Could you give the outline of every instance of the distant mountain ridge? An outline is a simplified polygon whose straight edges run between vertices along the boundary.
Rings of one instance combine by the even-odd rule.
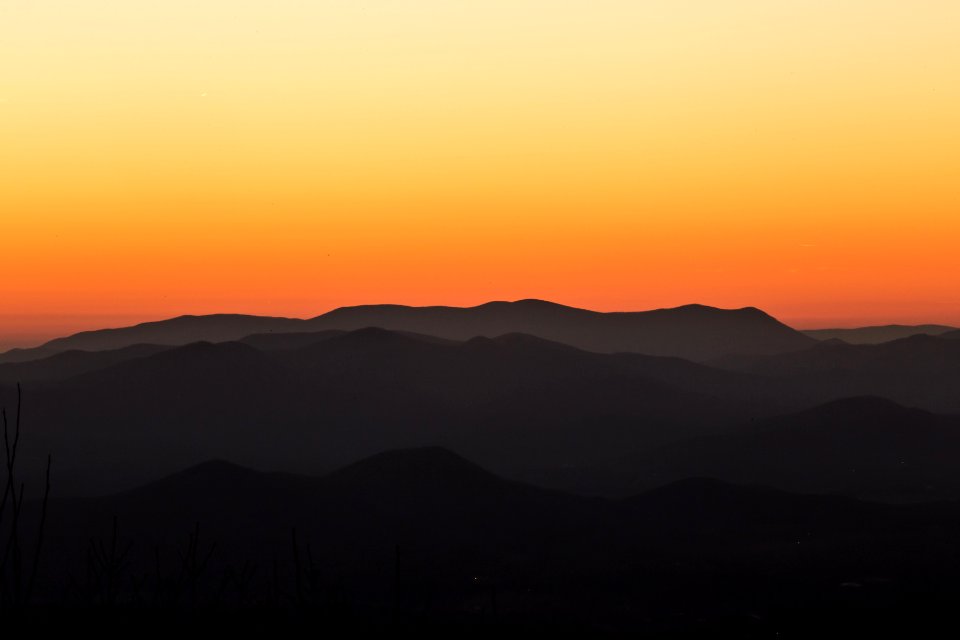
[[[387,305],[349,307],[338,309],[311,321],[326,328],[354,329],[369,326],[427,334],[454,340],[463,340],[478,336],[492,337],[512,333],[522,333],[600,353],[629,352],[701,360],[725,353],[778,353],[813,344],[813,340],[786,326],[762,311],[751,307],[732,310],[696,305],[637,312],[595,312],[538,300],[523,300],[515,302],[492,302],[469,308],[445,307],[410,307]]]
[[[776,378],[797,389],[832,389],[841,396],[878,395],[906,405],[924,407],[934,411],[960,413],[960,341],[949,338],[950,333],[937,337],[919,334],[914,336],[877,344],[852,345],[841,341],[827,341],[818,343],[811,348],[789,353],[763,356],[729,356],[709,361],[712,365],[731,370]]]
[[[877,344],[922,334],[936,336],[959,331],[956,327],[935,324],[913,325],[895,325],[870,326],[853,328],[835,328],[808,330],[801,330],[803,334],[818,340],[842,340],[850,344]]]
[[[237,314],[214,314],[201,316],[185,315],[163,320],[141,323],[134,326],[86,331],[55,339],[33,348],[12,349],[0,355],[0,363],[21,362],[42,358],[66,351],[100,351],[118,349],[140,344],[179,346],[201,341],[218,342],[234,341],[254,334],[267,333],[285,333],[311,330],[303,326],[306,321],[298,319]]]
[[[49,381],[65,379],[100,369],[132,359],[156,354],[171,347],[167,346],[146,344],[137,344],[121,348],[98,351],[70,350],[31,360],[0,363],[0,382],[19,382],[26,383],[38,381]]]
[[[222,342],[237,340],[256,334],[291,333],[352,330],[371,327],[429,335],[451,340],[466,340],[477,336],[494,337],[510,333],[523,333],[601,353],[630,352],[703,360],[729,354],[772,354],[802,349],[815,343],[814,339],[797,332],[757,308],[723,309],[699,305],[634,312],[599,312],[575,308],[539,300],[521,300],[514,302],[492,302],[473,307],[374,305],[343,307],[308,320],[288,318],[225,314],[202,316],[185,316],[127,327],[84,332],[51,341],[34,349],[16,349],[0,354],[0,363],[32,360],[69,350],[95,351],[122,348],[136,344],[181,345],[199,341]]]

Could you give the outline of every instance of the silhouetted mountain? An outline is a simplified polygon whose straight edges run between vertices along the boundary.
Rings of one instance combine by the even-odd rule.
[[[696,305],[642,312],[600,313],[537,300],[523,300],[516,302],[493,302],[470,308],[379,305],[341,308],[312,320],[311,324],[330,328],[353,329],[370,326],[428,334],[455,340],[464,340],[477,336],[492,337],[512,333],[523,333],[597,352],[633,352],[654,355],[677,356],[695,360],[711,358],[724,353],[775,353],[805,347],[812,341],[755,308],[724,310]]]
[[[233,315],[187,316],[125,328],[86,332],[55,340],[31,350],[16,350],[0,355],[0,362],[33,359],[68,349],[94,350],[119,348],[139,343],[181,345],[197,341],[222,342],[236,340],[255,333],[288,333],[359,329],[372,326],[460,341],[479,336],[493,337],[510,333],[523,333],[597,352],[632,352],[703,360],[731,353],[768,354],[800,349],[813,343],[813,339],[804,336],[755,308],[727,310],[697,305],[640,312],[600,313],[537,300],[523,300],[515,302],[493,302],[470,308],[379,305],[340,308],[310,320]]]
[[[262,509],[287,513],[286,522],[330,523],[326,510],[337,509],[339,526],[345,526],[344,517],[357,518],[356,524],[376,531],[377,525],[369,520],[375,515],[402,519],[413,525],[434,529],[437,522],[447,517],[468,518],[460,535],[482,523],[511,527],[519,520],[530,522],[535,519],[531,511],[555,510],[554,517],[570,522],[571,515],[595,520],[593,526],[604,527],[610,514],[653,515],[668,521],[693,525],[699,520],[755,521],[782,518],[784,512],[800,516],[803,510],[796,507],[805,503],[848,512],[858,501],[839,497],[794,495],[758,485],[740,486],[709,478],[691,478],[660,487],[622,501],[586,498],[503,479],[443,447],[425,447],[382,452],[324,475],[316,477],[257,471],[224,461],[208,461],[129,491],[98,498],[69,499],[62,502],[89,509],[90,505],[110,505],[100,511],[117,515],[127,522],[144,519],[155,521],[145,528],[159,531],[177,509],[183,509],[178,521],[185,531],[198,518],[214,521],[243,511],[247,517]],[[278,526],[267,517],[261,519],[264,529]],[[863,505],[865,509],[879,509],[883,507]]]
[[[730,356],[714,360],[711,364],[732,370],[775,377],[782,381],[785,393],[794,393],[795,397],[813,401],[861,395],[875,395],[889,398],[903,404],[944,412],[960,412],[960,341],[923,335],[916,336],[875,345],[851,345],[836,341],[820,343],[812,348],[796,352],[769,356]]]
[[[816,340],[841,340],[850,344],[877,344],[923,334],[935,336],[956,330],[956,327],[932,324],[923,325],[888,325],[851,328],[804,330],[800,332]]]
[[[393,564],[397,544],[410,562],[423,563],[433,575],[468,583],[473,576],[490,575],[492,567],[516,555],[522,564],[545,553],[543,548],[528,551],[525,545],[564,538],[593,525],[606,509],[604,502],[506,481],[443,449],[436,447],[386,452],[348,466],[326,476],[316,478],[254,471],[224,462],[208,462],[130,491],[105,497],[55,501],[51,508],[52,540],[59,562],[69,563],[71,544],[106,536],[115,517],[125,538],[140,544],[127,560],[133,564],[152,563],[153,549],[200,524],[206,540],[216,541],[221,554],[214,563],[217,569],[238,557],[266,564],[279,549],[288,554],[292,528],[318,553],[326,554],[322,560],[361,575],[375,577],[384,563]]]
[[[754,397],[755,385],[764,381],[748,374],[726,372],[676,359],[626,354],[597,354],[527,336],[513,335],[457,343],[373,328],[310,339],[305,347],[262,351],[244,343],[197,343],[134,359],[59,382],[32,385],[28,389],[37,465],[47,449],[64,462],[61,470],[75,492],[123,487],[206,458],[225,458],[253,466],[305,472],[326,469],[383,449],[438,444],[455,448],[502,472],[587,463],[625,451],[672,441],[784,409]]]
[[[17,382],[52,381],[64,379],[111,366],[124,361],[156,354],[171,347],[156,345],[140,344],[120,349],[101,351],[66,351],[44,358],[29,361],[0,364],[0,382],[13,383]]]
[[[271,530],[282,540],[293,525],[318,536],[363,546],[372,537],[416,534],[418,546],[435,548],[501,537],[507,532],[552,530],[554,536],[589,530],[601,531],[618,524],[636,527],[642,519],[648,521],[639,529],[609,532],[610,541],[649,540],[666,535],[671,528],[695,529],[706,523],[720,530],[809,521],[814,514],[857,519],[867,512],[883,511],[884,507],[841,497],[795,495],[761,486],[739,486],[708,478],[690,478],[619,501],[582,497],[505,480],[442,447],[427,447],[383,452],[319,477],[260,472],[223,461],[205,462],[133,490],[105,497],[64,500],[56,507],[73,511],[72,517],[102,519],[101,525],[116,515],[133,536],[171,529],[189,530],[195,521],[204,521],[210,537],[254,534],[258,537]],[[238,520],[255,524],[255,531],[236,528]],[[70,523],[71,536],[80,537],[78,523]],[[392,551],[393,542],[386,539],[382,551]]]
[[[149,526],[161,529],[174,521],[185,527],[196,521],[215,521],[223,517],[228,519],[240,515],[247,517],[246,526],[258,526],[254,519],[260,517],[268,518],[261,526],[275,527],[269,520],[279,518],[285,510],[309,507],[305,501],[314,493],[315,479],[290,474],[260,472],[222,460],[212,460],[194,466],[138,488],[109,497],[80,500],[79,504],[91,513],[96,513],[123,516],[126,525],[138,520],[155,520]],[[110,505],[102,511],[97,508],[104,504]]]
[[[310,500],[299,505],[304,511],[291,514],[300,519],[322,522],[323,518],[308,512],[318,508],[348,509],[356,512],[356,517],[370,518],[374,511],[411,520],[424,516],[437,520],[451,515],[450,509],[462,511],[477,521],[487,518],[496,521],[513,507],[526,513],[536,504],[560,504],[569,511],[572,504],[597,505],[597,500],[580,498],[503,479],[441,446],[386,451],[348,465],[323,476],[314,477],[260,472],[224,461],[209,461],[127,492],[95,500],[126,501],[143,509],[144,514],[154,511],[156,505],[164,503],[193,504],[195,511],[191,516],[204,517],[204,508],[216,505],[216,510],[264,508],[271,503],[283,505],[282,509],[289,511],[291,500]]]
[[[297,319],[231,314],[217,314],[201,316],[185,315],[170,319],[143,323],[128,327],[80,332],[70,336],[52,340],[38,347],[29,349],[14,349],[0,355],[0,363],[33,360],[70,350],[94,351],[119,349],[139,344],[179,346],[201,341],[216,342],[235,341],[251,334],[281,332],[310,331],[303,320]]]
[[[960,330],[953,330],[955,331],[950,331],[942,334],[941,333],[939,337],[943,339],[949,339],[953,340],[960,339]]]
[[[477,520],[500,520],[504,513],[512,513],[512,518],[528,520],[538,518],[531,511],[549,505],[562,507],[565,512],[576,511],[572,505],[594,504],[593,502],[547,490],[502,479],[443,447],[427,447],[384,452],[348,466],[324,477],[322,483],[325,494],[336,494],[338,500],[351,505],[363,504],[364,510],[374,508],[405,518],[422,518],[437,519],[441,513],[448,517],[454,512],[461,512]]]
[[[62,599],[65,576],[81,576],[90,549],[118,549],[122,560],[111,577],[118,601],[147,595],[153,583],[182,591],[190,607],[204,594],[215,594],[220,607],[242,597],[265,603],[282,588],[296,608],[333,605],[340,599],[362,618],[414,616],[418,619],[458,620],[481,608],[515,624],[547,621],[611,630],[690,631],[702,624],[764,635],[768,630],[818,628],[838,618],[837,601],[846,617],[862,609],[866,620],[877,622],[877,608],[912,619],[924,610],[911,603],[909,594],[926,594],[948,602],[958,564],[953,548],[960,531],[960,511],[955,503],[901,508],[829,496],[795,495],[761,487],[736,486],[708,479],[689,479],[620,501],[589,499],[506,481],[443,449],[429,448],[384,453],[319,478],[260,473],[221,462],[204,464],[130,492],[93,499],[55,500],[50,504],[47,559],[40,568],[40,591]],[[235,578],[240,567],[251,567],[241,591]],[[192,578],[190,558],[209,559]]]
[[[960,468],[955,464],[960,452],[960,418],[937,415],[903,407],[879,398],[850,398],[798,413],[763,421],[740,431],[703,437],[643,452],[596,471],[598,479],[604,476],[610,487],[619,484],[621,493],[629,493],[685,478],[705,476],[740,483],[755,483],[803,493],[829,493],[888,501],[910,501],[960,498]]]

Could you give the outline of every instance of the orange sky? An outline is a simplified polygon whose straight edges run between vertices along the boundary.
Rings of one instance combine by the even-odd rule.
[[[0,349],[78,330],[188,313],[229,311],[310,317],[339,305],[375,302],[474,304],[488,300],[538,297],[598,309],[643,309],[695,302],[730,307],[754,305],[800,327],[896,322],[960,322],[960,37],[960,4],[954,0],[510,0],[232,1],[5,0],[0,7]]]

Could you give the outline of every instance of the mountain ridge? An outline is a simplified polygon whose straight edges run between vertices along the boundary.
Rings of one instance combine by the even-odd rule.
[[[629,495],[690,477],[708,477],[735,484],[756,484],[794,493],[841,495],[880,502],[926,502],[960,497],[960,475],[954,467],[954,454],[960,450],[960,419],[903,406],[884,398],[865,396],[837,400],[797,412],[766,419],[739,429],[668,445],[624,458],[621,468],[632,478],[621,491]]]
[[[599,312],[536,299],[493,301],[471,307],[433,306],[420,307],[392,304],[341,307],[315,317],[303,319],[237,314],[186,315],[124,327],[82,332],[55,339],[31,349],[16,349],[0,354],[0,363],[30,360],[70,349],[95,350],[114,349],[141,343],[180,345],[198,341],[222,342],[239,340],[255,334],[298,333],[352,330],[369,326],[428,335],[450,340],[466,340],[477,336],[494,337],[511,333],[523,333],[600,353],[631,352],[703,360],[731,353],[767,354],[799,349],[816,342],[755,307],[724,309],[697,304],[643,311]]]
[[[833,328],[801,330],[801,333],[818,340],[825,340],[838,339],[851,344],[877,344],[921,334],[936,336],[959,330],[955,327],[937,324],[908,325],[890,324],[849,328]]]

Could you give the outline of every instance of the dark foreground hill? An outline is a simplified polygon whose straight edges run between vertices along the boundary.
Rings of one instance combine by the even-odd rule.
[[[0,355],[0,362],[25,361],[67,350],[99,350],[116,349],[141,343],[182,345],[198,341],[220,342],[237,340],[254,333],[284,333],[358,329],[372,326],[462,341],[478,336],[493,337],[509,333],[524,333],[598,352],[632,352],[704,360],[731,353],[766,354],[796,350],[813,344],[814,340],[784,325],[760,310],[753,308],[729,310],[697,305],[640,312],[601,313],[535,300],[524,300],[515,302],[493,302],[470,308],[446,307],[412,307],[397,305],[375,305],[341,308],[308,320],[235,315],[186,316],[124,328],[85,332],[54,340],[34,349],[18,349]]]
[[[153,616],[155,611],[223,611],[228,618],[248,611],[283,609],[313,618],[320,629],[342,620],[412,625],[469,623],[511,627],[561,625],[567,628],[680,632],[728,629],[741,635],[798,634],[823,629],[867,628],[946,616],[956,592],[958,509],[953,503],[910,508],[868,504],[842,498],[794,495],[763,488],[734,486],[711,480],[688,480],[618,502],[583,498],[502,480],[446,450],[431,448],[384,453],[319,478],[259,473],[224,462],[207,463],[130,492],[100,498],[51,501],[45,553],[41,569],[37,599],[76,613],[94,605],[100,613]],[[36,504],[24,512],[24,521],[36,521]]]

